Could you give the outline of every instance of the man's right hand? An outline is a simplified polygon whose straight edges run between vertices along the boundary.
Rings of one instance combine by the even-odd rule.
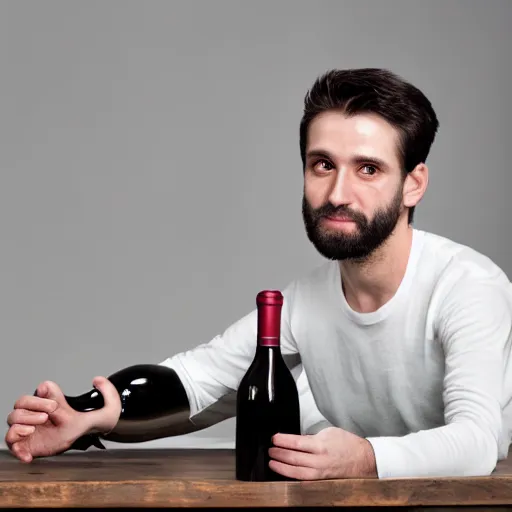
[[[75,440],[87,433],[103,433],[111,431],[117,424],[121,411],[121,403],[119,394],[111,382],[103,377],[96,377],[93,381],[93,385],[103,396],[105,405],[101,409],[85,412],[76,412],[67,402],[59,386],[55,382],[47,381],[40,384],[36,391],[36,396],[24,395],[17,400],[7,419],[9,429],[5,437],[5,441],[10,451],[23,462],[29,463],[35,458],[56,455],[69,449]]]

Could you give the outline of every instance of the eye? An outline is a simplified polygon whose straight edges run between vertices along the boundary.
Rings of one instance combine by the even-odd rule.
[[[368,176],[372,176],[377,172],[377,168],[374,166],[370,164],[366,164],[362,166],[363,174],[364,174]]]
[[[314,163],[313,168],[316,172],[326,172],[331,171],[334,167],[328,160],[322,159]]]

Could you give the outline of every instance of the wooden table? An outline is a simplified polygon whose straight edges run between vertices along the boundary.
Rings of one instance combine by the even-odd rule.
[[[500,463],[490,477],[391,479],[366,479],[257,483],[236,481],[234,475],[234,450],[178,449],[116,449],[103,451],[70,452],[54,457],[38,459],[29,464],[22,463],[5,451],[0,452],[0,508],[65,507],[100,508],[115,507],[242,507],[246,508],[255,507],[351,507],[371,510],[375,507],[399,506],[409,510],[449,510],[481,510],[512,510],[512,457]]]

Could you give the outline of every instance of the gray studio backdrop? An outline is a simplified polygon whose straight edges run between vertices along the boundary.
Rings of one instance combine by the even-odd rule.
[[[138,363],[156,363],[177,352],[209,340],[254,307],[258,290],[282,287],[321,262],[304,233],[301,216],[302,174],[298,143],[298,129],[304,93],[319,74],[332,67],[386,66],[421,87],[436,107],[442,125],[430,157],[431,181],[427,195],[417,210],[416,227],[453,238],[490,256],[512,277],[512,170],[510,164],[512,105],[509,97],[512,79],[511,0],[371,1],[98,1],[0,1],[0,316],[1,360],[0,413],[5,419],[19,394],[30,393],[44,379],[55,380],[69,396],[90,390],[92,378]],[[233,446],[234,419],[194,434],[135,446]]]

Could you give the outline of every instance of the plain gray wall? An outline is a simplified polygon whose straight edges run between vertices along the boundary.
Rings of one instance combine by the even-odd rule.
[[[0,411],[6,418],[19,394],[30,393],[44,379],[54,380],[70,395],[90,390],[92,378],[141,362],[155,363],[210,339],[255,306],[255,294],[266,287],[281,288],[322,261],[305,236],[300,210],[303,183],[297,133],[305,93],[318,75],[331,68],[378,66],[392,69],[422,89],[432,101],[440,120],[440,131],[427,162],[431,171],[430,187],[416,214],[416,227],[447,236],[487,254],[512,277],[510,134],[512,130],[512,41],[512,4],[511,0],[263,1],[35,1],[14,0],[0,2],[0,181],[0,335],[2,341]],[[162,443],[182,445],[187,442],[233,442],[234,419],[204,431]]]

